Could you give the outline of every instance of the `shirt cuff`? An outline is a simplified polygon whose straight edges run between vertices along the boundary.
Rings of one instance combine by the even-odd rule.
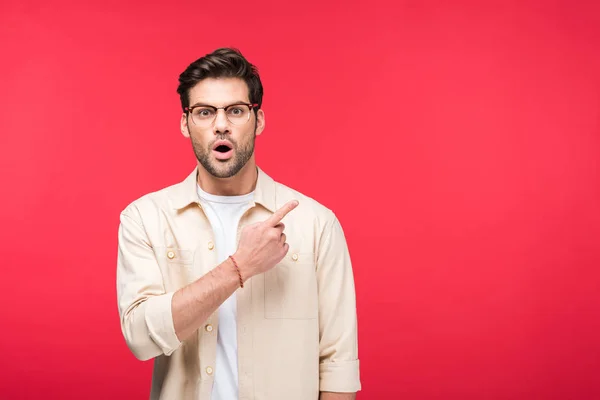
[[[319,367],[320,369],[320,391],[347,393],[353,393],[359,391],[361,387],[359,375],[359,360],[354,361],[336,362],[321,363]]]
[[[161,349],[166,356],[170,355],[179,347],[181,343],[177,337],[174,326],[173,321],[171,302],[174,293],[173,292],[158,296],[151,297],[146,300],[145,321],[148,328],[148,333],[150,337]]]

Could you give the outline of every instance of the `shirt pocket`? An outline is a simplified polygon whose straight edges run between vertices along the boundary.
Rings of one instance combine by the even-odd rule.
[[[193,266],[194,258],[194,251],[182,248],[174,247],[157,247],[155,249],[159,263],[161,266],[165,289],[168,292],[177,290],[190,283],[194,280]]]
[[[265,293],[264,314],[266,319],[315,319],[318,315],[317,285],[314,258],[314,253],[301,253],[289,251],[283,260],[272,269],[265,273]]]

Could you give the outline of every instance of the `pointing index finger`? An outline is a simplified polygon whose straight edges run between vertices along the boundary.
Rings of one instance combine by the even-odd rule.
[[[297,200],[293,200],[288,202],[283,206],[279,209],[274,212],[266,221],[267,225],[273,226],[277,225],[283,218],[299,204]]]

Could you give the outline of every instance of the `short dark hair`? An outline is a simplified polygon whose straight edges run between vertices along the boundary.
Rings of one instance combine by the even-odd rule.
[[[263,92],[263,87],[259,76],[258,69],[252,64],[248,62],[238,49],[230,48],[220,48],[204,56],[191,63],[179,77],[179,84],[177,91],[180,97],[182,109],[184,112],[189,105],[189,91],[200,81],[207,78],[241,78],[246,82],[249,92],[249,99],[252,104],[259,104],[254,110],[259,110],[262,104]]]

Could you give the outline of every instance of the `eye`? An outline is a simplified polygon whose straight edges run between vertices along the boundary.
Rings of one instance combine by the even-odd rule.
[[[243,109],[239,107],[235,107],[229,110],[232,115],[239,115],[243,114]]]
[[[198,108],[197,107],[194,111],[194,115],[200,118],[209,118],[213,116],[214,114],[214,110],[210,108],[202,107]]]

